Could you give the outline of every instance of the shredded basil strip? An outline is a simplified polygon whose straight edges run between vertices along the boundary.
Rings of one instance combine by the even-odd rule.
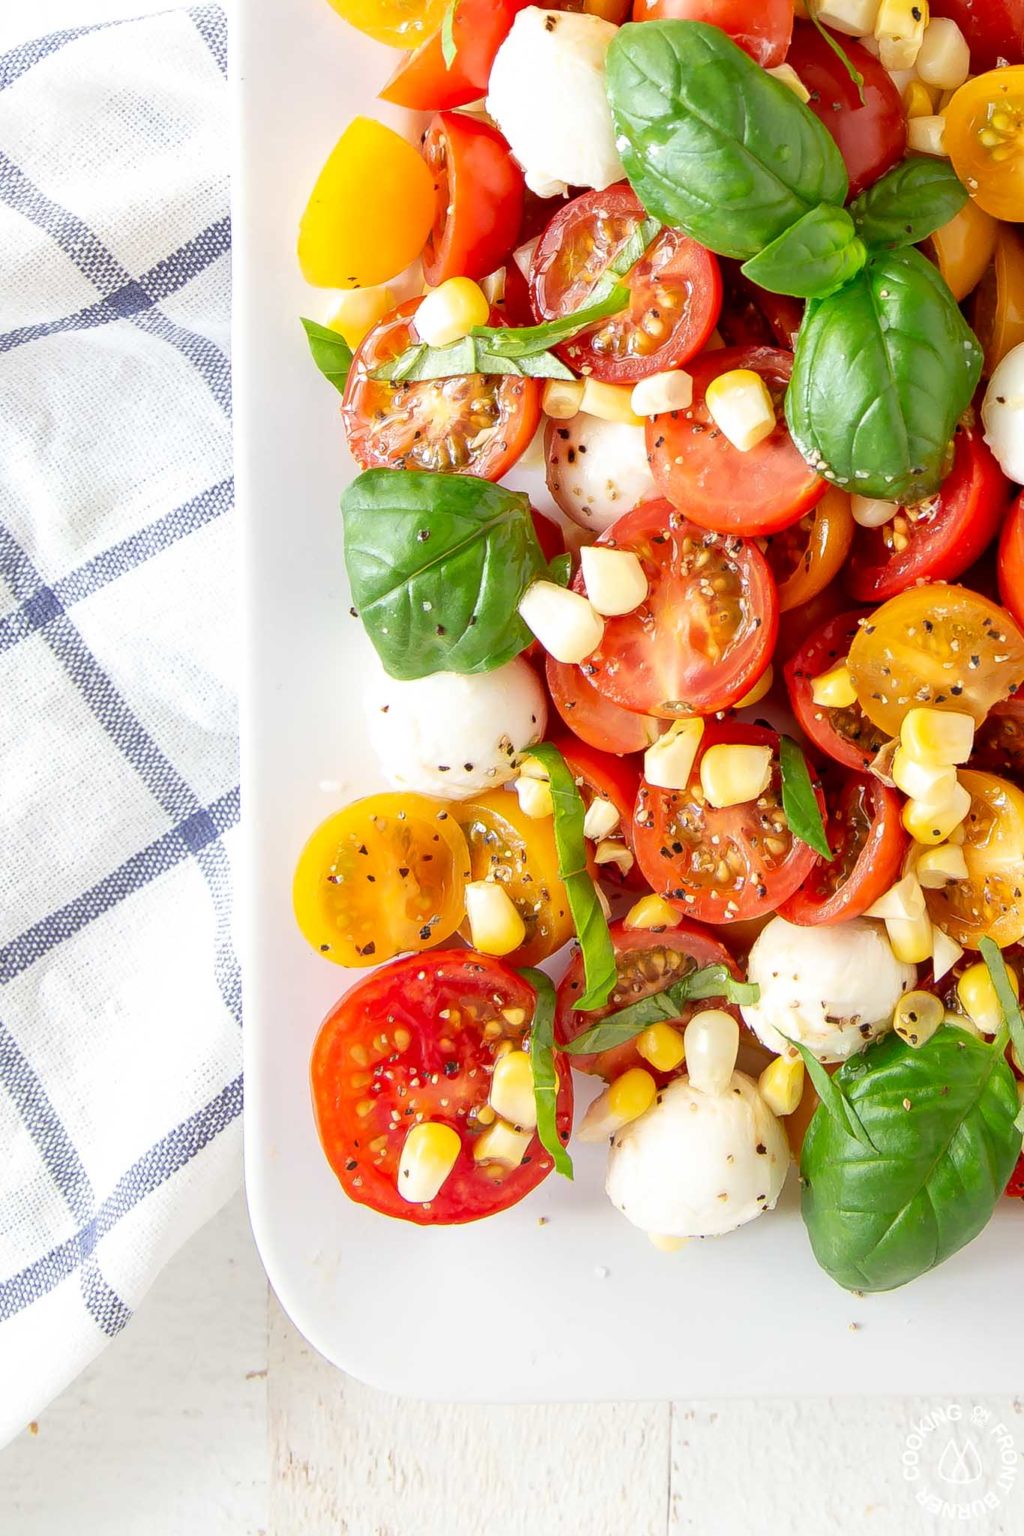
[[[792,834],[830,863],[835,856],[828,844],[818,802],[814,792],[805,756],[797,744],[789,737],[780,737],[780,762],[783,808]]]
[[[454,37],[453,28],[454,17],[457,0],[451,0],[445,11],[440,30],[440,41],[442,55],[446,70],[450,70],[455,60],[457,53],[457,45]]]
[[[617,967],[614,949],[595,884],[586,867],[586,848],[584,830],[585,808],[572,774],[559,750],[548,742],[529,748],[528,755],[542,764],[548,775],[554,811],[554,831],[560,876],[565,886],[584,965],[586,992],[575,1006],[584,1010],[592,1010],[605,1004],[617,981]]]
[[[559,1135],[557,1124],[558,1073],[554,1057],[554,1032],[555,992],[551,981],[543,971],[525,967],[519,974],[535,989],[536,999],[530,1033],[530,1054],[537,1121],[537,1133],[541,1143],[553,1158],[556,1171],[571,1181],[574,1176],[572,1161]]]
[[[860,1118],[833,1076],[803,1043],[783,1035],[784,1040],[799,1052],[816,1093],[825,1109],[849,1136],[875,1153],[876,1147]]]
[[[820,0],[807,0],[807,11],[809,18],[821,36],[840,61],[850,78],[857,88],[860,104],[865,106],[864,78],[834,34],[828,30],[818,16]]]
[[[568,1055],[579,1055],[608,1049],[629,1041],[650,1025],[664,1021],[678,1021],[686,1004],[697,1000],[721,998],[730,1003],[753,1005],[759,1000],[760,988],[756,983],[738,982],[724,964],[713,964],[691,972],[664,990],[641,999],[606,1017],[563,1048]]]
[[[1019,1002],[1013,991],[1002,952],[994,940],[987,936],[980,941],[979,948],[990,977],[1003,1015],[1004,1029],[1008,1034],[1019,1059],[1024,1063],[1024,1019]],[[1024,1105],[1014,1122],[1017,1128],[1024,1131]]]
[[[623,277],[641,260],[664,227],[658,219],[649,216],[638,224],[589,291],[587,309],[607,299],[616,290],[618,278]]]
[[[302,317],[301,322],[305,331],[312,358],[321,372],[340,392],[344,393],[354,354],[341,334],[312,320]]]

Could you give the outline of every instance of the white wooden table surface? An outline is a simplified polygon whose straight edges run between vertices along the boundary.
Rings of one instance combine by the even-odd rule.
[[[914,1500],[917,1488],[957,1494],[937,1477],[940,1447],[972,1437],[981,1445],[994,1424],[1003,1424],[1024,1455],[1024,1404],[1007,1398],[960,1403],[990,1416],[985,1429],[923,1432],[918,1453],[914,1439],[927,1415],[950,1405],[902,1399],[735,1401],[521,1408],[440,1407],[390,1399],[347,1378],[313,1355],[269,1296],[239,1197],[171,1263],[123,1336],[0,1456],[0,1531],[5,1536],[383,1536],[828,1536],[912,1536],[961,1526],[976,1536],[1015,1536],[1024,1529],[1024,1467],[996,1511],[961,1522],[928,1513]],[[174,0],[0,0],[0,50],[55,27],[167,8]],[[990,1307],[996,1349],[999,1311],[1020,1299],[966,1295],[964,1305]],[[453,1341],[453,1348],[483,1348],[486,1341]],[[959,1492],[977,1496],[986,1479]]]

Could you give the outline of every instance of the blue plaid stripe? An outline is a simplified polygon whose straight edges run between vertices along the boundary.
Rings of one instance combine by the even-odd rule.
[[[0,92],[9,87],[38,64],[53,56],[71,43],[91,33],[130,24],[133,18],[129,18],[68,29],[19,45],[0,58]],[[193,8],[187,13],[209,48],[222,73],[227,74],[227,27],[225,15],[217,6],[202,6]]]

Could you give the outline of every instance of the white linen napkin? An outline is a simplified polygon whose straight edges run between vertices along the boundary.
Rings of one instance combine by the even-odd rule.
[[[240,976],[230,931],[231,859],[238,818],[235,701],[235,616],[229,349],[230,246],[225,18],[217,6],[199,5],[148,19],[64,31],[0,56],[0,1445],[20,1430],[126,1323],[163,1262],[236,1188],[240,1169]]]

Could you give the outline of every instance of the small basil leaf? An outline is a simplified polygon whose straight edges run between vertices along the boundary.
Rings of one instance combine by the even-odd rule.
[[[541,763],[548,775],[554,812],[554,834],[558,858],[559,874],[565,886],[584,965],[586,991],[575,1007],[586,1010],[603,1006],[617,981],[617,967],[614,949],[594,882],[586,867],[586,844],[584,832],[585,807],[572,774],[559,750],[548,742],[529,748],[529,755]]]
[[[349,485],[342,497],[346,563],[354,604],[388,674],[398,679],[415,679],[440,671],[476,673],[492,670],[515,657],[533,640],[517,612],[518,601],[530,583],[548,572],[531,520],[528,498],[474,477],[376,468],[363,473]]]
[[[1001,1052],[961,1030],[945,1025],[923,1046],[914,1048],[891,1033],[842,1066],[831,1079],[871,1141],[871,1148],[854,1138],[828,1108],[820,1105],[811,1121],[801,1156],[802,1212],[816,1259],[832,1278],[847,1289],[873,1292],[893,1289],[934,1268],[977,1236],[991,1219],[1020,1154],[1021,1134],[1014,1126],[1018,1098],[1013,1073]]]
[[[453,26],[457,0],[451,0],[444,13],[440,30],[440,41],[443,60],[446,69],[451,70],[457,54],[457,46],[454,36]]]
[[[950,446],[956,424],[969,405],[980,376],[983,352],[936,268],[914,249],[875,251],[862,272],[843,289],[825,300],[810,300],[798,338],[785,409],[791,433],[803,456],[828,480],[860,495],[905,503],[921,501],[938,490],[947,471]]]
[[[819,203],[844,204],[849,185],[842,157],[825,127],[783,83],[773,79],[716,27],[695,22],[668,20],[626,24],[619,29],[607,53],[606,82],[618,144],[627,176],[645,208],[665,224],[678,227],[716,253],[745,260],[753,256]]]
[[[780,771],[783,809],[792,834],[830,863],[835,856],[828,844],[818,800],[814,791],[806,759],[800,747],[786,735],[780,738]]]
[[[846,51],[835,36],[821,21],[819,15],[820,0],[806,0],[806,8],[810,19],[820,35],[840,61],[843,67],[856,87],[861,105],[865,105],[864,76],[856,67]]]
[[[568,586],[572,571],[572,556],[567,552],[556,556],[549,563],[548,568],[547,579],[559,586],[564,587]]]
[[[948,161],[928,156],[907,158],[864,192],[852,203],[849,210],[861,238],[872,247],[898,247],[918,244],[956,216],[966,204],[969,195]]]
[[[986,936],[980,942],[980,951],[990,976],[1003,1017],[1003,1030],[1009,1037],[1019,1060],[1024,1062],[1024,1021],[1019,1002],[1013,990],[1007,968],[1001,950],[990,937]],[[1018,1129],[1024,1130],[1024,1105],[1017,1115],[1016,1125]]]
[[[733,1004],[754,1004],[759,1000],[760,988],[756,983],[738,982],[724,964],[713,964],[691,972],[659,993],[652,994],[607,1016],[564,1047],[566,1054],[580,1055],[612,1048],[629,1041],[652,1024],[662,1021],[675,1022],[680,1020],[688,1002],[720,997]]]
[[[784,1039],[799,1052],[813,1087],[826,1111],[849,1137],[872,1151],[876,1150],[865,1128],[840,1087],[825,1067],[803,1043],[782,1035]]]
[[[572,371],[553,354],[544,350],[513,356],[493,350],[487,340],[471,335],[442,347],[430,347],[423,343],[416,344],[375,370],[372,377],[379,382],[417,382],[476,374],[529,376],[543,378],[574,379]]]
[[[305,317],[301,321],[306,334],[312,358],[321,372],[340,392],[344,393],[354,354],[341,334]]]
[[[834,292],[854,277],[865,265],[867,252],[863,242],[857,235],[852,219],[844,208],[820,203],[742,267],[743,274],[762,288],[771,292],[807,298],[822,298]]]
[[[524,328],[497,328],[481,327],[474,330],[473,336],[485,342],[489,351],[519,360],[526,358],[572,338],[588,327],[621,312],[630,303],[630,291],[628,287],[615,281],[601,297],[562,317]]]
[[[556,1171],[570,1180],[574,1178],[573,1164],[558,1130],[557,1107],[559,1080],[554,1053],[554,1035],[555,993],[552,983],[544,972],[531,968],[525,968],[519,973],[535,989],[536,999],[530,1033],[530,1054],[537,1119],[537,1133],[541,1143],[552,1157]]]

